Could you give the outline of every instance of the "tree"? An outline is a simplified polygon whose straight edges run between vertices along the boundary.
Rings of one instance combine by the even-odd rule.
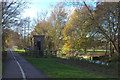
[[[95,25],[96,25],[97,30],[98,28],[99,33],[101,33],[106,39],[106,40],[110,41],[110,44],[111,42],[113,46],[117,53],[118,51],[118,49],[117,44],[118,46],[117,39],[118,41],[117,37],[119,24],[117,23],[119,22],[118,15],[118,11],[119,13],[118,8],[119,10],[118,4],[117,2],[113,3],[100,3],[98,4],[97,2],[96,9],[94,12],[91,12],[91,8],[90,10],[89,8],[84,1],[85,6],[88,8],[88,9],[91,15],[91,20],[93,20]]]
[[[118,47],[119,49],[119,43],[118,45],[119,41],[119,36],[118,38],[119,34],[119,14],[120,16],[119,9],[119,4],[120,2],[112,2],[114,3],[106,2],[97,2],[93,3],[93,5],[97,5],[95,7],[91,8],[90,5],[92,5],[90,2],[90,4],[84,1],[82,2],[84,3],[80,2],[69,3],[75,6],[80,5],[80,4],[86,6],[87,10],[88,9],[90,16],[91,19],[90,19],[93,25],[94,25],[97,32],[97,33],[102,34],[102,37],[103,35],[105,39],[110,42],[118,54],[117,55],[119,54],[118,50],[119,51]],[[109,24],[106,24],[107,23]]]
[[[78,50],[80,49],[84,49],[86,53],[86,49],[92,47],[92,44],[90,44],[91,38],[93,38],[96,33],[96,32],[93,25],[92,24],[91,19],[90,21],[90,16],[86,7],[84,6],[85,7],[77,8],[76,8],[74,12],[70,18],[71,19],[67,22],[63,32],[64,38],[64,40],[66,40],[68,46],[72,45],[71,46],[71,47],[68,48],[73,48]]]
[[[66,24],[67,17],[67,13],[65,11],[64,5],[61,3],[57,3],[57,5],[55,5],[50,17],[48,20],[48,22],[49,20],[51,24],[52,22],[53,29],[52,29],[55,33],[54,34],[56,35],[53,36],[54,48],[54,49],[58,50],[58,49],[62,48],[64,42],[62,40],[63,37],[62,32],[64,28],[65,22]]]
[[[2,0],[1,4],[2,6],[2,23],[3,29],[7,27],[8,28],[9,28],[16,25],[17,24],[18,24],[20,13],[23,9],[27,7],[27,5],[26,7],[27,2],[20,0],[16,1],[12,0],[11,2],[7,2],[7,0],[5,1]]]
[[[29,46],[30,42],[30,27],[31,29],[30,21],[31,23],[30,17],[26,17],[26,18],[21,19],[19,24],[17,25],[21,27],[17,27],[16,30],[22,37],[22,43],[25,45],[22,47],[27,48]]]
[[[4,31],[6,28],[11,29],[11,27],[14,27],[19,24],[19,21],[20,13],[23,9],[27,7],[26,4],[28,4],[24,1],[20,0],[16,1],[12,0],[11,2],[7,2],[7,0],[2,0],[1,4],[0,4],[2,8],[1,12],[2,10],[2,27],[3,33],[6,31]],[[5,40],[4,35],[2,39],[4,43]],[[4,47],[5,43],[4,45],[3,43],[3,49]]]
[[[32,33],[31,32],[31,36],[36,35],[44,35],[45,36],[45,40],[46,44],[45,42],[45,47],[47,47],[48,46],[50,41],[52,40],[48,39],[50,37],[49,34],[50,36],[49,32],[51,29],[52,28],[51,23],[48,22],[44,20],[42,21],[36,25]],[[51,43],[50,42],[50,44],[51,44]]]
[[[46,18],[47,13],[46,11],[44,16],[41,12],[42,15],[38,16],[38,18],[34,20],[35,22],[36,23],[37,23],[35,27],[33,33],[32,31],[32,35],[36,35],[34,34],[41,35],[45,35],[45,40],[46,44],[45,42],[46,48],[48,50],[59,50],[57,49],[62,48],[64,41],[62,41],[63,35],[62,36],[62,31],[63,31],[67,16],[65,15],[67,15],[65,11],[64,6],[60,3],[58,3],[58,4],[54,6],[52,12],[51,10],[51,14],[49,18]]]
[[[21,37],[18,33],[14,31],[9,29],[5,29],[5,32],[3,34],[5,41],[3,41],[3,45],[4,43],[6,48],[7,47],[12,48],[14,46],[18,46],[18,48],[22,48],[23,47],[23,43],[21,41],[22,38]]]

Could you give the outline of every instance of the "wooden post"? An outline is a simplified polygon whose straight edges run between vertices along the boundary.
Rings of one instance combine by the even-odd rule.
[[[46,52],[46,57],[47,55],[47,50]]]
[[[107,55],[107,52],[108,42],[106,42],[106,51],[105,55]]]
[[[57,57],[57,51],[55,51],[55,57]]]

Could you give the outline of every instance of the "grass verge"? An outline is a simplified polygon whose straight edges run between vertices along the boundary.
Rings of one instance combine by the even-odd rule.
[[[103,75],[102,75],[91,73],[88,71],[87,73],[85,70],[72,66],[61,64],[56,62],[51,58],[38,58],[26,57],[27,56],[23,57],[38,68],[40,69],[46,74],[50,77],[53,78],[107,78],[107,76]]]

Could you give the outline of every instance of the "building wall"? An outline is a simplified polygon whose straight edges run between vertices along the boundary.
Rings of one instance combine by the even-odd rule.
[[[43,52],[44,48],[44,36],[42,35],[33,35],[34,41],[34,50],[39,50],[39,48],[37,46],[37,42],[40,41],[41,41],[41,49]]]

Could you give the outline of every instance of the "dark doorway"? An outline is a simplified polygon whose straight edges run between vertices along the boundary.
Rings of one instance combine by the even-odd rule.
[[[37,41],[37,46],[40,51],[41,49],[41,41]]]

